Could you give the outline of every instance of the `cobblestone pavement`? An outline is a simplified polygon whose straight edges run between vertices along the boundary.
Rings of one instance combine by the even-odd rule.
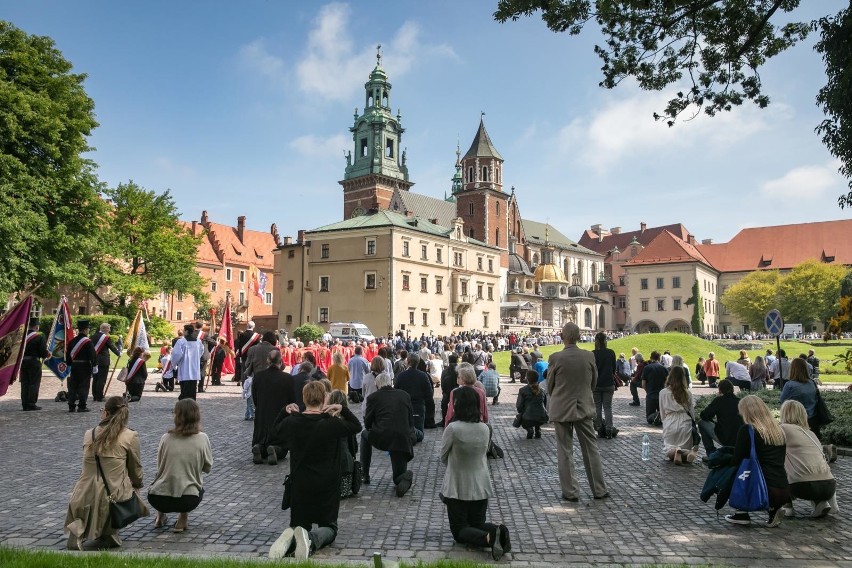
[[[698,497],[707,471],[702,465],[678,466],[663,461],[660,429],[645,427],[642,409],[630,407],[628,388],[618,389],[614,403],[615,421],[621,432],[615,440],[599,440],[611,499],[593,501],[580,465],[582,495],[579,503],[562,502],[557,478],[554,428],[545,426],[541,440],[526,440],[524,431],[511,428],[517,385],[504,384],[500,405],[489,407],[497,441],[507,453],[504,460],[489,461],[496,493],[489,506],[489,519],[505,523],[512,532],[513,552],[502,561],[513,565],[700,563],[715,565],[830,566],[852,565],[852,544],[849,540],[851,458],[842,457],[832,466],[838,481],[841,513],[818,521],[807,518],[811,506],[797,501],[798,516],[773,529],[729,525]],[[121,531],[126,552],[264,557],[290,517],[279,508],[287,460],[278,466],[252,465],[250,449],[252,423],[243,420],[244,404],[233,382],[199,395],[204,428],[213,442],[214,471],[206,478],[204,502],[190,518],[190,530],[182,534],[153,529],[153,516]],[[52,402],[60,383],[46,374],[41,392],[41,412],[21,412],[17,383],[0,402],[0,468],[4,481],[0,487],[0,545],[57,550],[64,548],[63,523],[68,497],[80,470],[82,435],[97,422],[97,413],[69,414],[65,404]],[[391,559],[431,560],[448,558],[489,561],[488,554],[453,543],[438,492],[444,469],[439,460],[441,429],[429,430],[410,466],[416,475],[413,489],[401,500],[393,495],[389,460],[380,453],[373,456],[372,484],[341,504],[339,537],[332,546],[319,552],[315,559],[362,563],[376,551]],[[175,393],[153,393],[148,387],[142,402],[131,407],[131,426],[140,433],[146,483],[150,483],[156,470],[156,446],[161,435],[170,425]],[[648,431],[655,451],[650,462],[640,460],[641,438]],[[117,394],[124,386],[113,384],[110,394]],[[697,387],[696,392],[711,394],[711,389]],[[582,463],[575,443],[575,460]]]

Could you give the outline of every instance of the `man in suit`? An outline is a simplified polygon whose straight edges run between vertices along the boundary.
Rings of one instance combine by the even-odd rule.
[[[592,352],[579,349],[576,344],[580,338],[580,330],[576,324],[569,322],[562,327],[562,338],[565,345],[564,349],[550,356],[546,382],[550,399],[548,407],[551,421],[555,424],[556,432],[559,475],[563,499],[573,502],[579,501],[579,487],[574,470],[573,455],[573,436],[576,429],[581,448],[585,470],[594,498],[601,499],[609,496],[603,473],[602,463],[596,441],[593,420],[596,415],[593,393],[597,380],[597,366]]]
[[[71,367],[70,375],[67,380],[69,412],[88,412],[87,403],[92,376],[98,372],[97,357],[92,340],[88,337],[89,327],[89,320],[79,320],[77,324],[78,335],[69,341],[66,351],[66,361]]]
[[[236,368],[232,381],[239,382],[243,380],[245,360],[248,350],[256,344],[260,342],[262,336],[254,331],[255,324],[252,320],[247,323],[247,329],[237,336],[235,364]]]
[[[39,318],[30,318],[27,334],[25,340],[25,347],[20,369],[21,400],[24,411],[35,411],[42,409],[37,405],[41,379],[43,359],[50,356],[44,335],[39,332]]]
[[[257,373],[264,370],[269,367],[270,363],[269,354],[273,351],[278,351],[277,342],[277,334],[273,331],[267,331],[263,333],[261,342],[251,347],[247,352],[244,360],[243,369],[244,379],[252,377]]]
[[[408,393],[410,398],[410,403],[413,409],[417,441],[423,441],[426,416],[427,400],[433,400],[432,412],[434,424],[434,412],[433,387],[430,377],[424,372],[417,368],[421,357],[416,353],[410,353],[407,359],[409,367],[395,378],[395,387]]]
[[[108,323],[102,323],[96,333],[91,337],[97,356],[97,361],[98,373],[93,377],[92,388],[92,394],[94,402],[100,402],[104,401],[104,390],[110,369],[110,350],[119,358],[121,354],[121,341],[119,338],[119,346],[115,345],[110,337],[111,325]]]
[[[363,483],[368,485],[370,481],[370,468],[373,446],[379,450],[389,452],[392,468],[393,480],[396,486],[396,495],[401,498],[410,488],[413,482],[413,473],[407,469],[407,464],[413,457],[413,445],[415,440],[414,415],[410,395],[403,390],[393,388],[392,380],[388,373],[381,373],[376,380],[376,392],[370,394],[366,400],[366,408],[364,420],[364,429],[361,434],[360,459],[363,471]]]

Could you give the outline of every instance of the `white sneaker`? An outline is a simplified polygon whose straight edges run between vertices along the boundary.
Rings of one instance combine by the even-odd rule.
[[[831,505],[826,501],[821,501],[816,504],[812,517],[815,518],[820,518],[824,517],[830,513],[832,509]]]
[[[268,555],[269,559],[279,559],[284,557],[292,546],[294,538],[294,528],[287,527],[273,544],[270,549]]]
[[[301,527],[296,527],[294,536],[296,543],[296,548],[294,558],[297,560],[306,560],[310,555],[311,541],[307,530]]]

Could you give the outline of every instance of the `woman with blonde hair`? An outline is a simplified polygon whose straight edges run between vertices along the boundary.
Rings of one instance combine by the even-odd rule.
[[[188,513],[194,510],[200,503],[204,494],[202,476],[211,472],[212,462],[212,450],[208,436],[200,430],[200,409],[195,400],[187,398],[178,401],[174,408],[174,427],[161,437],[158,450],[157,461],[158,468],[157,475],[148,492],[148,500],[152,507],[158,511],[155,520],[155,528],[162,528],[168,524],[166,513],[180,513],[173,529],[177,534],[188,529]]]
[[[761,399],[754,395],[749,395],[742,398],[737,406],[745,424],[738,430],[733,460],[733,465],[738,468],[742,460],[751,457],[751,441],[750,430],[754,430],[754,443],[756,455],[766,483],[769,495],[769,517],[766,526],[775,527],[781,524],[784,516],[783,506],[790,501],[790,490],[785,469],[786,441],[785,434],[781,427],[773,418],[768,407]],[[725,517],[726,521],[736,524],[749,525],[751,520],[748,512],[737,512]]]
[[[129,413],[127,403],[122,396],[107,397],[101,412],[99,425],[85,432],[83,442],[83,466],[81,474],[73,489],[64,524],[68,536],[67,549],[96,550],[121,547],[121,540],[116,529],[111,527],[108,494],[117,502],[127,501],[135,495],[138,500],[143,517],[148,515],[148,510],[136,492],[143,484],[138,433],[127,428]]]
[[[739,352],[740,357],[736,362],[744,366],[749,369],[752,363],[751,362],[748,354],[746,350],[742,349]]]
[[[682,367],[684,371],[684,377],[686,384],[687,388],[691,388],[691,377],[689,369],[686,365],[681,355],[677,354],[672,357],[672,368],[677,367]]]
[[[692,394],[687,386],[683,367],[673,365],[666,380],[666,387],[660,392],[659,403],[662,422],[664,450],[668,459],[679,465],[684,462],[693,463],[697,456],[698,447],[693,444],[692,429],[692,417],[694,405]]]
[[[799,401],[787,400],[781,405],[780,416],[781,426],[786,438],[786,446],[785,469],[792,497],[810,501],[814,505],[813,517],[819,518],[823,517],[836,508],[836,482],[817,436],[809,430],[806,409]],[[784,506],[786,516],[794,516],[792,500]]]
[[[343,353],[339,351],[333,351],[332,356],[332,364],[328,370],[327,377],[331,382],[333,390],[341,390],[344,394],[348,393],[348,384],[350,376],[348,369],[344,361]]]

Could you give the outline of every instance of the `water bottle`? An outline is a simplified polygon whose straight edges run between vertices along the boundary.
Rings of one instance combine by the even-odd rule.
[[[644,462],[650,460],[650,442],[649,437],[647,433],[644,433],[642,441],[642,451],[641,455]]]

